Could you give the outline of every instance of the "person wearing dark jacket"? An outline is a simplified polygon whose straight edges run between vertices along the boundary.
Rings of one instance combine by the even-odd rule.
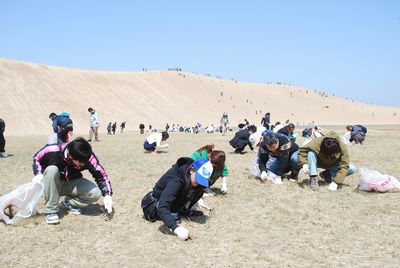
[[[268,131],[270,128],[270,114],[268,111],[264,116],[265,117],[262,117],[261,123]]]
[[[248,128],[240,130],[239,131],[235,133],[235,135],[232,140],[229,141],[230,145],[234,148],[235,148],[235,153],[242,153],[246,146],[248,145],[253,152],[254,149],[249,139],[251,134],[256,132],[257,128],[253,125],[252,125],[248,127]]]
[[[98,200],[103,195],[103,203],[110,217],[113,211],[112,204],[112,190],[110,181],[103,167],[101,166],[90,145],[85,139],[79,137],[69,143],[55,144],[48,144],[37,152],[33,157],[33,165],[34,181],[43,181],[44,188],[46,224],[57,224],[60,222],[58,214],[59,208],[59,196],[66,196],[62,205],[73,214],[80,214],[80,209]],[[88,170],[95,179],[97,186],[92,182],[84,178],[83,179],[82,170]]]
[[[70,116],[68,113],[64,112],[59,115],[58,115],[53,112],[49,115],[49,119],[53,120],[52,121],[52,125],[54,133],[58,133],[57,134],[58,143],[64,143],[69,141],[69,137],[68,134],[73,131],[73,122],[70,118]]]
[[[8,157],[8,155],[5,151],[5,146],[6,142],[4,136],[5,124],[4,120],[0,118],[0,157]]]
[[[365,139],[367,131],[367,128],[361,125],[355,125],[351,126],[351,136],[349,142],[351,143],[354,141],[357,145],[359,142],[362,146],[362,143]]]
[[[162,220],[166,226],[172,230],[181,240],[187,240],[189,237],[189,231],[185,228],[179,225],[177,221],[179,216],[200,216],[204,214],[200,211],[192,210],[192,206],[203,196],[203,189],[209,187],[209,179],[213,171],[213,167],[209,160],[204,158],[200,158],[195,161],[188,157],[183,157],[178,159],[176,163],[158,180],[153,189],[143,197],[141,204],[145,219],[151,222],[158,220]]]
[[[289,138],[285,135],[278,133],[269,133],[264,136],[260,144],[259,149],[259,157],[258,162],[261,175],[260,177],[262,180],[269,179],[278,184],[282,183],[281,176],[290,171],[289,179],[297,180],[300,168],[297,162],[297,157],[295,154],[298,150],[299,146],[295,143],[292,143]]]

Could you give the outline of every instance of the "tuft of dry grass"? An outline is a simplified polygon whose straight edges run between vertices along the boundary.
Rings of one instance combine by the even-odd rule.
[[[229,267],[301,266],[370,266],[400,266],[400,254],[398,249],[400,244],[400,213],[398,209],[400,195],[395,193],[379,194],[356,192],[355,187],[360,178],[359,173],[345,179],[347,185],[335,193],[329,192],[324,185],[319,192],[312,192],[307,184],[307,178],[302,172],[298,183],[291,183],[285,180],[283,185],[275,185],[268,182],[263,183],[249,175],[249,166],[257,155],[252,151],[242,155],[234,154],[228,142],[232,135],[171,133],[168,143],[170,147],[158,155],[145,154],[142,146],[145,136],[137,133],[128,133],[123,135],[101,136],[102,141],[92,143],[95,152],[112,180],[116,213],[111,221],[105,221],[100,215],[102,203],[90,205],[81,216],[65,215],[58,226],[47,226],[41,214],[19,222],[12,226],[0,225],[0,237],[2,244],[0,251],[3,266],[109,266],[160,267],[184,266]],[[208,143],[212,143],[226,152],[229,171],[228,182],[228,194],[204,198],[206,204],[216,210],[214,216],[182,221],[183,225],[191,231],[193,240],[182,242],[168,232],[161,222],[149,223],[143,219],[140,204],[141,198],[150,190],[161,175],[181,156],[190,156],[193,151]],[[400,178],[400,168],[397,163],[400,147],[398,131],[384,130],[370,130],[364,145],[349,147],[351,162],[358,167],[368,167]],[[46,136],[12,137],[7,139],[7,151],[15,155],[0,160],[0,196],[31,180],[32,155],[45,144]],[[43,197],[39,206],[39,212],[43,212]],[[220,188],[220,182],[216,181],[215,188]],[[90,173],[85,173],[87,178],[91,178]]]

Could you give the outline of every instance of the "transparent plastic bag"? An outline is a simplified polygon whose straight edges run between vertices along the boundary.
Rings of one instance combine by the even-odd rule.
[[[357,184],[357,189],[364,191],[373,192],[385,192],[393,190],[400,190],[400,182],[394,177],[390,175],[386,174],[382,174],[378,171],[374,170],[370,170],[366,168],[360,168],[360,170],[362,177],[361,181]]]
[[[249,168],[251,174],[255,177],[260,177],[261,175],[261,174],[260,170],[258,166],[257,160],[258,159],[254,160],[251,164]]]
[[[7,224],[13,224],[17,221],[22,218],[28,218],[37,213],[37,204],[43,192],[44,188],[43,183],[28,183],[19,186],[14,190],[9,193],[4,195],[0,197],[0,219],[4,221]]]

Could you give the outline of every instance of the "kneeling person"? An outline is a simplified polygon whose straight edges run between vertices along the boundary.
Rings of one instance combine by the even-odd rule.
[[[78,138],[67,144],[55,144],[47,145],[36,153],[33,158],[33,171],[35,176],[34,180],[43,180],[44,186],[45,206],[46,222],[49,224],[57,224],[60,222],[58,213],[59,211],[59,196],[66,196],[62,205],[74,214],[80,214],[80,209],[96,201],[102,196],[104,197],[103,202],[108,213],[112,214],[112,190],[110,181],[105,171],[92,151],[91,145],[84,138]],[[95,179],[97,185],[90,181],[82,177],[82,170],[88,170]]]
[[[179,216],[200,216],[204,214],[201,211],[191,210],[192,207],[203,195],[204,188],[209,187],[209,179],[213,171],[213,167],[211,163],[208,159],[200,158],[195,161],[187,157],[183,157],[178,159],[176,163],[161,177],[152,190],[143,197],[141,204],[145,219],[151,222],[158,220],[162,220],[166,226],[172,230],[181,240],[185,240],[189,238],[189,231],[178,224],[179,220]]]

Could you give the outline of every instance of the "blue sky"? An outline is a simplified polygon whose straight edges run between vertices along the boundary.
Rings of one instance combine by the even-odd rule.
[[[237,1],[233,0],[171,1],[72,0],[66,1],[0,1],[0,57],[37,63],[83,69],[118,71],[164,70],[173,67],[180,67],[185,71],[256,83],[280,82],[325,92],[369,103],[400,107],[400,1],[394,0],[327,0]]]

